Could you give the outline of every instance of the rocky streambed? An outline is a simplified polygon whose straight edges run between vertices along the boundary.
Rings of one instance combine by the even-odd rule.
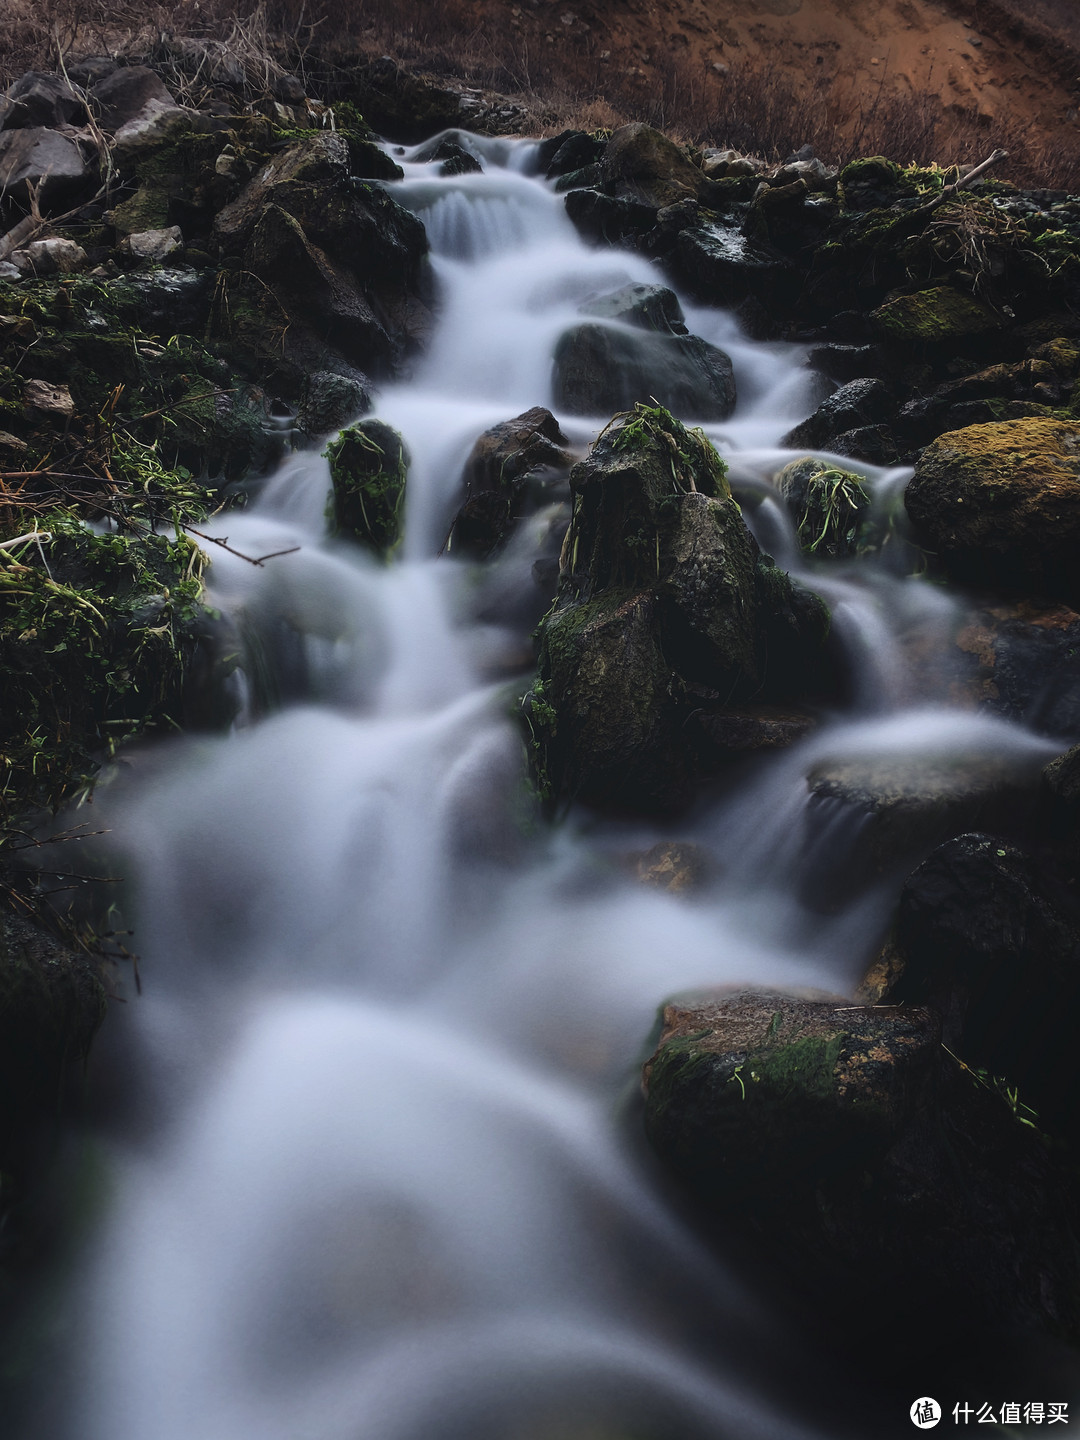
[[[38,1434],[418,1434],[454,1394],[451,1430],[734,1434],[907,1433],[906,1402],[938,1385],[1004,1402],[1022,1381],[1064,1401],[1078,1341],[1076,1099],[1072,1032],[1080,914],[1080,615],[1071,536],[1080,497],[1080,198],[874,157],[832,171],[811,153],[773,164],[725,150],[687,150],[646,126],[509,139],[513,108],[399,73],[391,64],[316,98],[290,75],[256,94],[219,54],[214,86],[178,96],[150,67],[89,57],[9,89],[0,109],[3,1169],[12,1314],[34,1314],[26,1255],[48,1250],[41,1197],[102,1016],[88,1105],[111,1128],[118,1198],[80,1308],[94,1377],[42,1341],[37,1365],[61,1365],[78,1398],[54,1410],[25,1400]],[[730,1287],[749,1270],[753,1290],[841,1338],[822,1382],[772,1410],[815,1367],[802,1322],[771,1370],[784,1320],[747,1320]],[[408,1350],[428,1345],[430,1390],[375,1417]],[[257,1378],[300,1351],[268,1419]],[[663,1001],[639,1088],[633,1058]],[[865,1341],[849,1334],[853,1308],[876,1317]],[[298,1227],[330,1234],[325,1248],[293,1243]]]

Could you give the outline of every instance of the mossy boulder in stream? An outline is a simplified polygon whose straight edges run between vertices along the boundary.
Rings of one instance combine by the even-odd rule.
[[[575,509],[563,548],[559,592],[540,629],[539,682],[526,705],[541,786],[554,799],[580,798],[594,804],[646,810],[676,810],[688,797],[698,779],[718,763],[725,746],[709,731],[709,720],[731,707],[805,694],[811,670],[820,669],[829,624],[826,608],[762,556],[732,498],[723,462],[701,431],[689,431],[662,408],[640,406],[612,421],[587,458],[570,472]]]
[[[1075,560],[1080,551],[1080,423],[1048,418],[1031,418],[968,426],[941,436],[922,453],[904,500],[919,539],[953,578],[988,589],[1047,596],[1080,607],[1080,571]]]
[[[775,475],[774,482],[791,513],[800,544],[806,553],[824,558],[839,558],[854,555],[859,547],[860,535],[870,510],[870,495],[862,476],[813,457],[806,457],[789,463]]]
[[[1080,1258],[1064,1181],[1033,1128],[1020,1120],[1004,1096],[985,1086],[941,1047],[939,1018],[926,1006],[859,1006],[844,1000],[761,992],[695,996],[663,1006],[658,1045],[644,1068],[645,1130],[652,1147],[694,1198],[704,1219],[727,1237],[734,1227],[758,1242],[762,1258],[826,1308],[850,1304],[850,1287],[872,1272],[877,1293],[884,1286],[903,1309],[948,1305],[954,1325],[964,1315],[1010,1326],[1075,1335],[1080,1317]]]
[[[393,550],[401,538],[404,500],[409,461],[408,452],[399,434],[382,421],[366,420],[344,430],[325,452],[329,460],[333,489],[330,511],[334,529],[384,558]]]

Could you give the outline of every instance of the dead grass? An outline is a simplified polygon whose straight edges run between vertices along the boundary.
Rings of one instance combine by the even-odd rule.
[[[605,54],[600,30],[561,35],[559,45],[544,42],[515,22],[514,7],[466,0],[153,0],[8,0],[0,22],[0,80],[9,80],[29,67],[55,68],[62,54],[104,52],[152,60],[190,103],[198,103],[215,85],[213,48],[240,57],[248,90],[264,89],[283,68],[310,75],[314,84],[348,83],[346,62],[390,53],[408,65],[524,98],[531,110],[552,118],[549,127],[611,128],[628,120],[644,120],[693,143],[729,146],[780,159],[807,142],[826,161],[839,162],[859,154],[882,153],[902,162],[973,163],[1000,146],[1012,157],[1001,174],[1023,185],[1080,191],[1080,155],[1035,125],[1008,121],[992,126],[927,92],[901,97],[892,91],[883,72],[875,96],[856,93],[834,59],[815,71],[812,83],[782,68],[742,63],[723,76],[682,54],[657,47],[646,68]],[[953,0],[978,23],[1012,27],[1016,43],[1041,43],[1057,24],[1057,59],[1072,63],[1065,37],[1077,28],[1077,0]],[[185,46],[184,39],[208,42],[210,48]]]

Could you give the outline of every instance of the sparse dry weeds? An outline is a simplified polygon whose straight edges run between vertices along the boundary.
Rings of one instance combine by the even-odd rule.
[[[331,84],[351,61],[389,53],[404,63],[524,98],[552,127],[610,128],[629,120],[645,120],[686,141],[733,147],[780,159],[807,142],[826,160],[839,162],[860,154],[884,153],[902,162],[973,163],[998,146],[1011,152],[1006,176],[1021,184],[1080,191],[1080,153],[1034,123],[1015,120],[989,125],[975,113],[944,104],[930,91],[898,96],[881,76],[873,93],[857,92],[835,59],[814,74],[813,84],[784,68],[743,62],[722,75],[675,51],[656,49],[647,68],[612,64],[599,31],[570,36],[560,45],[530,43],[511,6],[477,6],[474,0],[154,0],[9,0],[0,22],[0,82],[32,67],[55,68],[62,55],[97,52],[153,60],[189,103],[200,103],[218,78],[205,57],[184,52],[183,39],[207,40],[240,60],[250,89],[266,86],[284,67]],[[1026,44],[1056,33],[1058,52],[1069,57],[1068,37],[1078,24],[1073,0],[956,0],[980,25],[995,23]]]

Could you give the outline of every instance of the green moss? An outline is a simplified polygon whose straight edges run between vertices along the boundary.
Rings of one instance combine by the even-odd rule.
[[[380,421],[367,420],[346,429],[324,452],[329,461],[333,488],[328,517],[335,532],[348,536],[385,559],[400,542],[409,457],[399,434]]]
[[[807,553],[835,558],[853,555],[859,547],[859,533],[870,507],[870,496],[862,476],[807,456],[784,467],[776,477],[776,485],[791,508],[800,544]]]
[[[870,320],[877,334],[885,339],[924,344],[945,342],[972,335],[985,334],[1000,328],[1000,322],[990,310],[972,297],[948,286],[937,286],[907,295],[895,297],[871,313]]]

